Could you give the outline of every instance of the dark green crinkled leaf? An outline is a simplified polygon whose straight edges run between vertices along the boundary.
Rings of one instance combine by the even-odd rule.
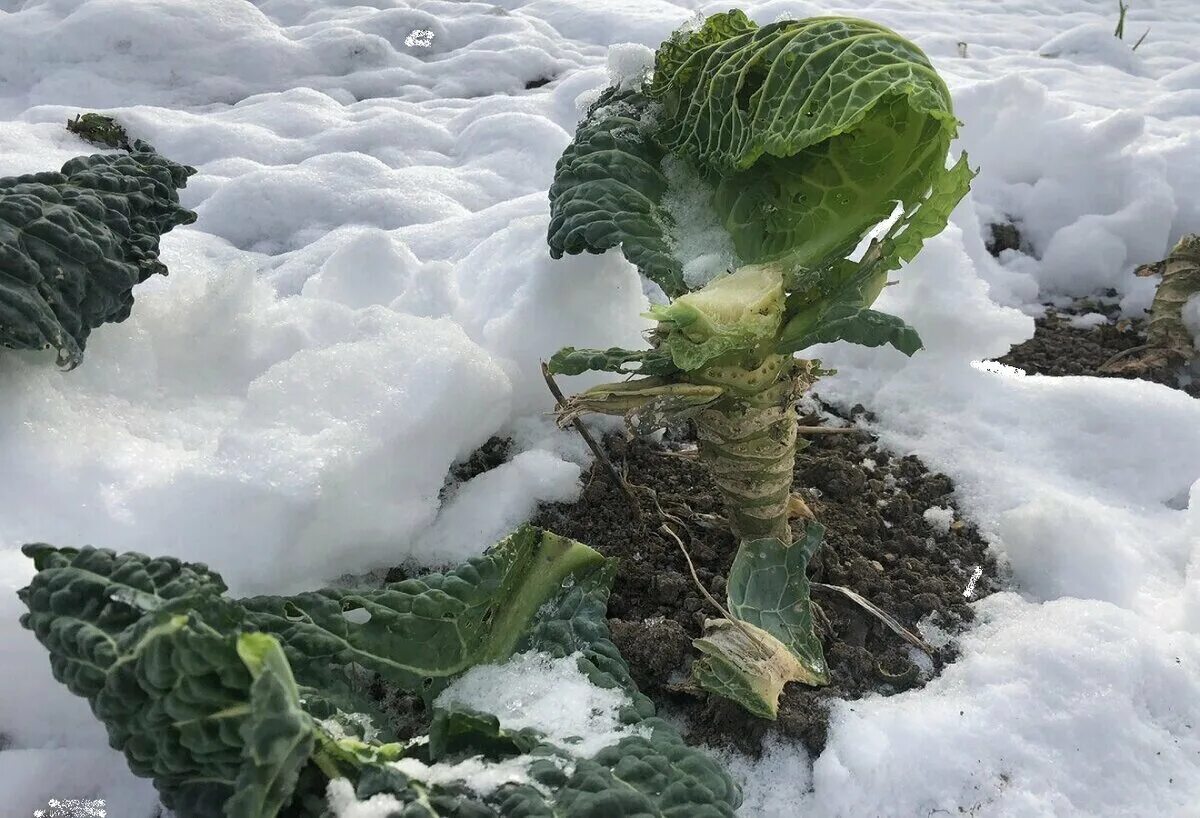
[[[133,301],[132,288],[152,275],[168,272],[158,258],[160,236],[176,226],[193,222],[197,214],[180,207],[178,193],[195,169],[165,159],[144,143],[136,141],[130,153],[84,156],[67,161],[61,171],[0,178],[0,346],[21,349],[56,348],[60,365],[71,369],[80,362],[89,332],[104,323],[123,321],[129,316]]]
[[[610,88],[592,105],[577,130],[575,138],[558,161],[550,193],[550,218],[548,241],[552,258],[584,252],[601,253],[619,245],[628,260],[672,297],[685,292],[681,266],[670,250],[668,234],[671,220],[660,204],[668,185],[660,165],[664,154],[645,131],[648,101],[641,93]]]
[[[278,636],[299,680],[319,686],[322,672],[331,664],[341,666],[354,663],[375,672],[402,689],[433,698],[451,678],[473,666],[502,660],[511,654],[543,604],[554,596],[565,578],[598,570],[605,560],[596,552],[577,542],[525,526],[492,551],[445,574],[432,574],[373,589],[327,589],[285,597],[257,597],[241,600],[250,625]],[[366,622],[353,621],[359,613],[370,615]]]
[[[455,704],[439,704],[430,723],[428,756],[434,762],[455,756],[468,756],[481,755],[489,759],[496,759],[529,752],[541,744],[540,736],[533,730],[512,731],[504,730],[495,716]]]
[[[168,601],[191,596],[219,596],[227,589],[220,577],[204,565],[163,558],[152,559],[136,553],[114,554],[111,550],[58,548],[44,544],[25,545],[23,552],[33,560],[39,575],[19,595],[30,611],[21,620],[48,649],[54,676],[76,695],[92,699],[105,685],[107,669],[118,659],[118,638]]]
[[[76,694],[86,697],[108,732],[110,744],[123,752],[134,774],[153,779],[165,803],[181,818],[219,817],[229,797],[241,789],[243,802],[254,804],[264,818],[273,814],[264,807],[281,796],[245,790],[258,772],[276,762],[281,772],[289,761],[274,756],[266,733],[282,728],[286,734],[296,713],[285,706],[274,721],[253,707],[251,691],[257,689],[260,703],[278,693],[270,679],[258,683],[237,652],[237,639],[244,620],[240,607],[223,597],[224,582],[202,565],[94,549],[57,549],[41,544],[24,547],[39,569],[29,586],[18,593],[30,610],[20,620],[48,648],[55,677]]]
[[[129,150],[131,146],[125,129],[111,117],[92,112],[77,115],[66,123],[66,127],[68,131],[75,134],[85,141],[115,149]]]
[[[603,371],[651,376],[661,376],[673,374],[680,370],[673,364],[669,351],[657,349],[631,350],[614,347],[603,350],[565,347],[554,354],[547,365],[553,374],[578,375],[588,371]]]
[[[910,356],[923,346],[921,340],[915,329],[898,317],[873,310],[844,305],[838,305],[831,308],[820,318],[812,329],[791,341],[797,351],[818,344],[843,340],[869,347],[874,347],[889,344],[905,354]]]
[[[88,700],[136,775],[153,778],[166,804],[181,818],[314,818],[328,814],[323,795],[331,777],[349,777],[360,799],[384,792],[401,804],[398,814],[415,818],[498,818],[502,816],[732,816],[741,796],[726,774],[701,752],[685,745],[671,727],[653,717],[653,705],[638,692],[607,631],[606,603],[614,566],[583,545],[527,527],[457,570],[356,593],[327,591],[285,598],[225,599],[222,580],[202,566],[105,551],[26,546],[39,572],[20,595],[30,610],[21,620],[50,651],[55,676]],[[380,744],[360,720],[381,718],[372,711],[348,714],[344,687],[360,667],[370,667],[428,693],[424,680],[442,681],[476,663],[502,660],[515,650],[540,650],[559,657],[579,654],[579,666],[596,685],[623,688],[631,698],[620,717],[641,731],[592,759],[572,759],[530,731],[504,732],[494,716],[436,708],[429,744]],[[537,784],[507,785],[484,798],[457,784],[431,785],[407,776],[387,763],[408,754],[427,763],[482,754],[494,758],[528,757],[528,773]],[[349,623],[342,611],[370,611],[371,622]],[[390,640],[370,624],[391,625]]]

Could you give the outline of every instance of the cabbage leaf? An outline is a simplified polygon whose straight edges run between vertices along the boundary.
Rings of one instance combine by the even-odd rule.
[[[635,686],[607,631],[606,604],[615,565],[585,545],[525,526],[485,554],[449,571],[373,588],[327,590],[290,597],[227,598],[221,578],[201,564],[91,548],[24,547],[38,571],[19,596],[29,609],[21,621],[48,649],[55,678],[88,701],[135,774],[153,779],[165,805],[181,818],[326,818],[329,783],[343,780],[360,800],[384,793],[403,805],[402,816],[481,818],[515,815],[608,816],[680,815],[731,818],[741,795],[724,771],[700,751],[687,746]],[[433,704],[437,691],[462,670],[533,649],[557,657],[576,656],[577,666],[596,685],[624,690],[628,698],[619,720],[638,729],[590,758],[577,758],[529,729],[510,734],[489,714]],[[425,781],[394,766],[402,758],[433,765],[475,758],[520,760],[529,778],[480,794],[463,783]],[[380,711],[362,693],[364,668],[377,672],[397,688],[423,696],[433,709],[429,736],[397,742]]]
[[[705,635],[694,642],[702,655],[693,666],[693,678],[700,687],[733,700],[760,717],[774,719],[784,684],[792,680],[810,685],[829,684],[829,675],[820,639],[814,634],[807,566],[823,539],[824,527],[810,520],[802,538],[789,545],[771,537],[741,544],[727,580],[727,600],[730,613],[738,620],[737,626],[725,619],[708,621]]]
[[[58,365],[70,369],[80,364],[89,333],[104,323],[125,321],[133,305],[132,288],[153,275],[168,273],[158,256],[160,236],[177,226],[194,222],[197,214],[180,206],[178,193],[195,169],[167,159],[139,140],[128,153],[87,155],[69,160],[59,171],[0,178],[0,346],[18,349],[56,349]]]

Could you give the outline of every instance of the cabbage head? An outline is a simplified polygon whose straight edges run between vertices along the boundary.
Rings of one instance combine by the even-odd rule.
[[[723,231],[721,266],[769,265],[779,271],[786,296],[771,351],[789,353],[820,343],[843,339],[872,346],[888,343],[911,355],[921,344],[915,332],[897,318],[867,309],[886,284],[887,274],[917,254],[925,239],[941,231],[972,178],[964,156],[947,168],[947,155],[958,126],[946,85],[917,46],[880,24],[834,16],[782,21],[759,27],[737,10],[708,17],[699,28],[679,30],[657,50],[652,72],[640,86],[607,88],[589,110],[559,162],[550,195],[551,211],[548,240],[552,256],[617,248],[673,300],[702,287],[708,280],[689,275],[705,229]],[[672,204],[698,198],[707,221]],[[687,372],[706,362],[683,354],[674,363]]]

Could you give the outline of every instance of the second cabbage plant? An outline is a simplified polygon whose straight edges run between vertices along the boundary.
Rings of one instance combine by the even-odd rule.
[[[551,372],[572,375],[595,369],[634,377],[580,392],[562,408],[565,419],[589,412],[624,415],[636,431],[648,431],[684,417],[695,420],[700,454],[725,502],[729,523],[741,545],[728,582],[728,619],[710,621],[694,671],[698,684],[771,718],[786,681],[822,684],[829,680],[820,642],[814,633],[805,568],[824,531],[813,521],[794,539],[789,519],[804,507],[791,492],[798,426],[795,400],[821,372],[815,363],[794,355],[813,345],[843,340],[868,346],[890,345],[911,356],[922,344],[915,330],[898,317],[871,308],[891,272],[915,256],[926,239],[941,231],[973,177],[964,156],[948,167],[947,156],[958,126],[946,85],[917,46],[881,25],[851,18],[823,17],[760,26],[735,10],[678,31],[659,47],[647,77],[608,88],[590,108],[555,169],[548,240],[552,256],[617,248],[668,296],[669,303],[651,307],[656,322],[646,349],[562,350],[550,361]]]

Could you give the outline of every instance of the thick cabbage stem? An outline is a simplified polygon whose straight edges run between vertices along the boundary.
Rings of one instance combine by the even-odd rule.
[[[798,392],[808,386],[790,356],[772,355],[755,371],[725,366],[711,366],[690,374],[692,380],[725,388],[722,397],[699,412],[695,417],[698,432],[700,460],[706,464],[724,500],[731,528],[740,542],[773,537],[790,544],[792,537],[788,520],[798,427],[794,404]]]

